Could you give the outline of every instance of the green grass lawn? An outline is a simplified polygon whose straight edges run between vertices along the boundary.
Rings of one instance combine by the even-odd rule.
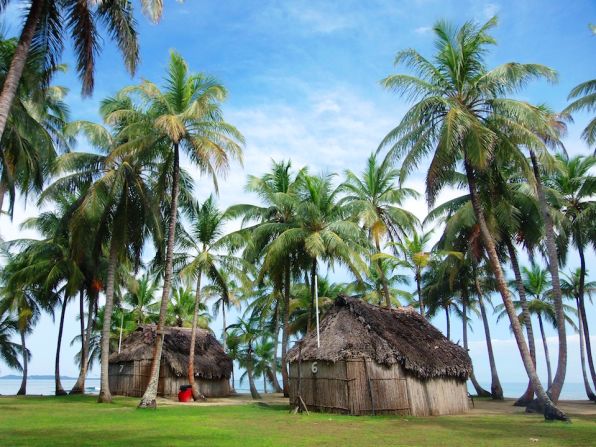
[[[407,417],[355,417],[326,414],[290,415],[286,406],[264,407],[256,405],[207,407],[163,406],[156,410],[136,410],[137,399],[117,398],[112,405],[96,405],[94,397],[54,397],[0,398],[0,446],[145,446],[313,446],[521,446],[596,446],[596,421],[594,417],[574,417],[572,424],[544,422],[541,416],[527,415],[454,416],[421,418]]]

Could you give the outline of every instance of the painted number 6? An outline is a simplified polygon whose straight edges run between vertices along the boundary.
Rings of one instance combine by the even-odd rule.
[[[311,371],[314,375],[315,374],[318,372],[317,363],[316,361],[311,364]]]

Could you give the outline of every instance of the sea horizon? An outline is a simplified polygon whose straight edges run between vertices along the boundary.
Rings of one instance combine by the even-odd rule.
[[[30,376],[28,382],[27,391],[27,395],[48,396],[54,395],[55,385],[54,379],[36,379]],[[587,400],[583,383],[573,383],[565,383],[560,398],[562,400]],[[0,396],[8,396],[15,395],[19,388],[21,383],[21,378],[4,378],[0,377]],[[502,382],[505,398],[518,398],[525,390],[528,382]],[[99,378],[86,378],[86,394],[98,394],[100,385]],[[68,392],[74,385],[77,379],[66,376],[61,381],[63,388]],[[249,393],[248,383],[236,381],[234,382],[236,391],[243,393]],[[471,394],[475,394],[473,386],[468,381],[468,390]],[[259,392],[264,392],[262,384],[257,382],[257,388]],[[490,383],[480,383],[486,389],[490,389]],[[266,391],[271,392],[272,387],[268,386]],[[45,375],[36,375],[40,377]]]

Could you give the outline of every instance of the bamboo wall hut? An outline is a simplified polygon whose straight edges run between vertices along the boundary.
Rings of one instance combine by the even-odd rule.
[[[317,347],[317,336],[315,331],[308,334],[288,352],[290,387],[290,401],[294,407],[300,407],[300,397],[309,410],[344,413],[355,415],[375,414],[428,415],[458,414],[466,412],[469,406],[466,381],[471,371],[471,360],[464,349],[450,341],[424,318],[411,308],[388,309],[372,305],[355,298],[339,297],[322,320],[320,326],[320,347]]]
[[[138,397],[142,396],[148,384],[156,332],[156,325],[142,325],[122,341],[120,353],[111,353],[109,361],[109,375],[110,389],[113,394]],[[225,353],[221,345],[209,331],[202,329],[197,329],[195,348],[195,361],[194,365],[195,375],[201,393],[208,397],[228,396],[230,392],[229,380],[232,372],[232,361]],[[158,396],[169,397],[176,396],[180,386],[188,384],[188,364],[190,345],[191,330],[187,328],[167,327],[165,330],[158,389]]]

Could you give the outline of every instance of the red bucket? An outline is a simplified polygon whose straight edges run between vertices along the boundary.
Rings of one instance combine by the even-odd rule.
[[[178,394],[178,398],[179,402],[190,402],[193,400],[192,391],[192,387],[189,385],[182,385],[184,386],[180,386],[180,389]]]

